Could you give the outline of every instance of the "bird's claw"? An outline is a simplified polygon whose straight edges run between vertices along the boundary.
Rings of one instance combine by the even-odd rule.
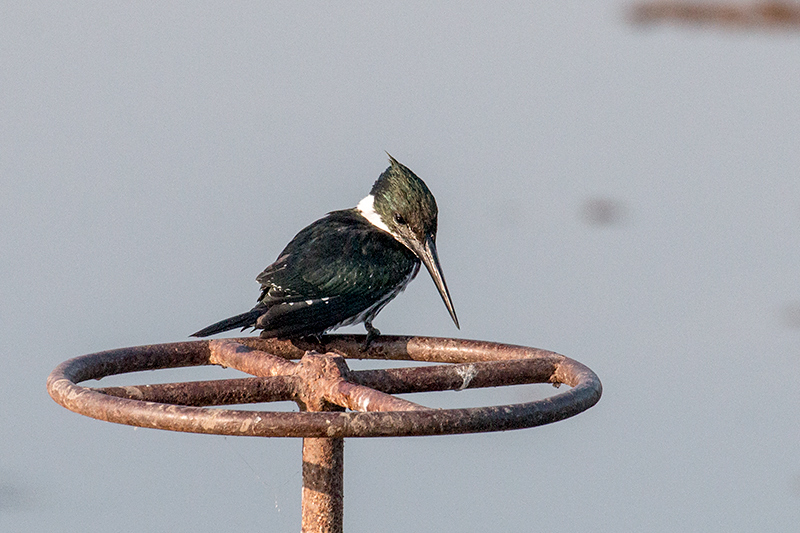
[[[368,321],[364,323],[367,330],[367,335],[364,343],[363,350],[366,351],[369,347],[373,340],[381,335],[379,330],[373,326],[371,322]]]

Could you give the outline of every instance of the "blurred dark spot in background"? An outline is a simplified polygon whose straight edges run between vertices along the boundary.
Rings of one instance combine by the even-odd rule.
[[[785,303],[781,310],[781,316],[782,322],[787,328],[794,329],[800,329],[800,301]]]
[[[21,510],[27,507],[29,500],[28,496],[22,488],[12,483],[2,481],[0,484],[0,513]]]
[[[620,225],[626,221],[628,213],[628,209],[623,202],[609,198],[594,197],[585,201],[581,210],[581,217],[587,224],[595,226],[613,226]]]
[[[634,3],[629,9],[628,17],[632,24],[645,25],[666,22],[712,25],[734,28],[770,28],[793,29],[800,28],[800,2],[790,1],[732,2],[688,2],[661,0],[663,1],[641,2]]]

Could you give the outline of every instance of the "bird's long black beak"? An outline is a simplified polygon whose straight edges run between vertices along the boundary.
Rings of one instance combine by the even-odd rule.
[[[435,243],[429,235],[422,243],[415,242],[415,252],[424,264],[433,280],[444,303],[449,313],[457,328],[460,328],[458,320],[443,274],[440,264]]]

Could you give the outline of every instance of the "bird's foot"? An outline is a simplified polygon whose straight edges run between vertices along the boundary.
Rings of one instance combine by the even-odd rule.
[[[302,342],[318,346],[314,349],[319,349],[320,346],[324,349],[325,343],[323,339],[323,334],[307,334],[299,337],[294,337],[298,340]]]
[[[312,334],[307,337],[307,339],[320,345],[324,345],[323,339],[322,338],[322,334]]]
[[[373,340],[381,335],[380,331],[372,325],[371,321],[365,321],[365,327],[367,330],[367,334],[363,349],[365,351],[368,349]]]

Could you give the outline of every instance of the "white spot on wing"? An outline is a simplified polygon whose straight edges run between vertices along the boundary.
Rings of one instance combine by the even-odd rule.
[[[371,194],[361,200],[357,205],[357,209],[370,223],[388,233],[391,233],[387,225],[383,221],[378,213],[374,209],[374,196]]]

